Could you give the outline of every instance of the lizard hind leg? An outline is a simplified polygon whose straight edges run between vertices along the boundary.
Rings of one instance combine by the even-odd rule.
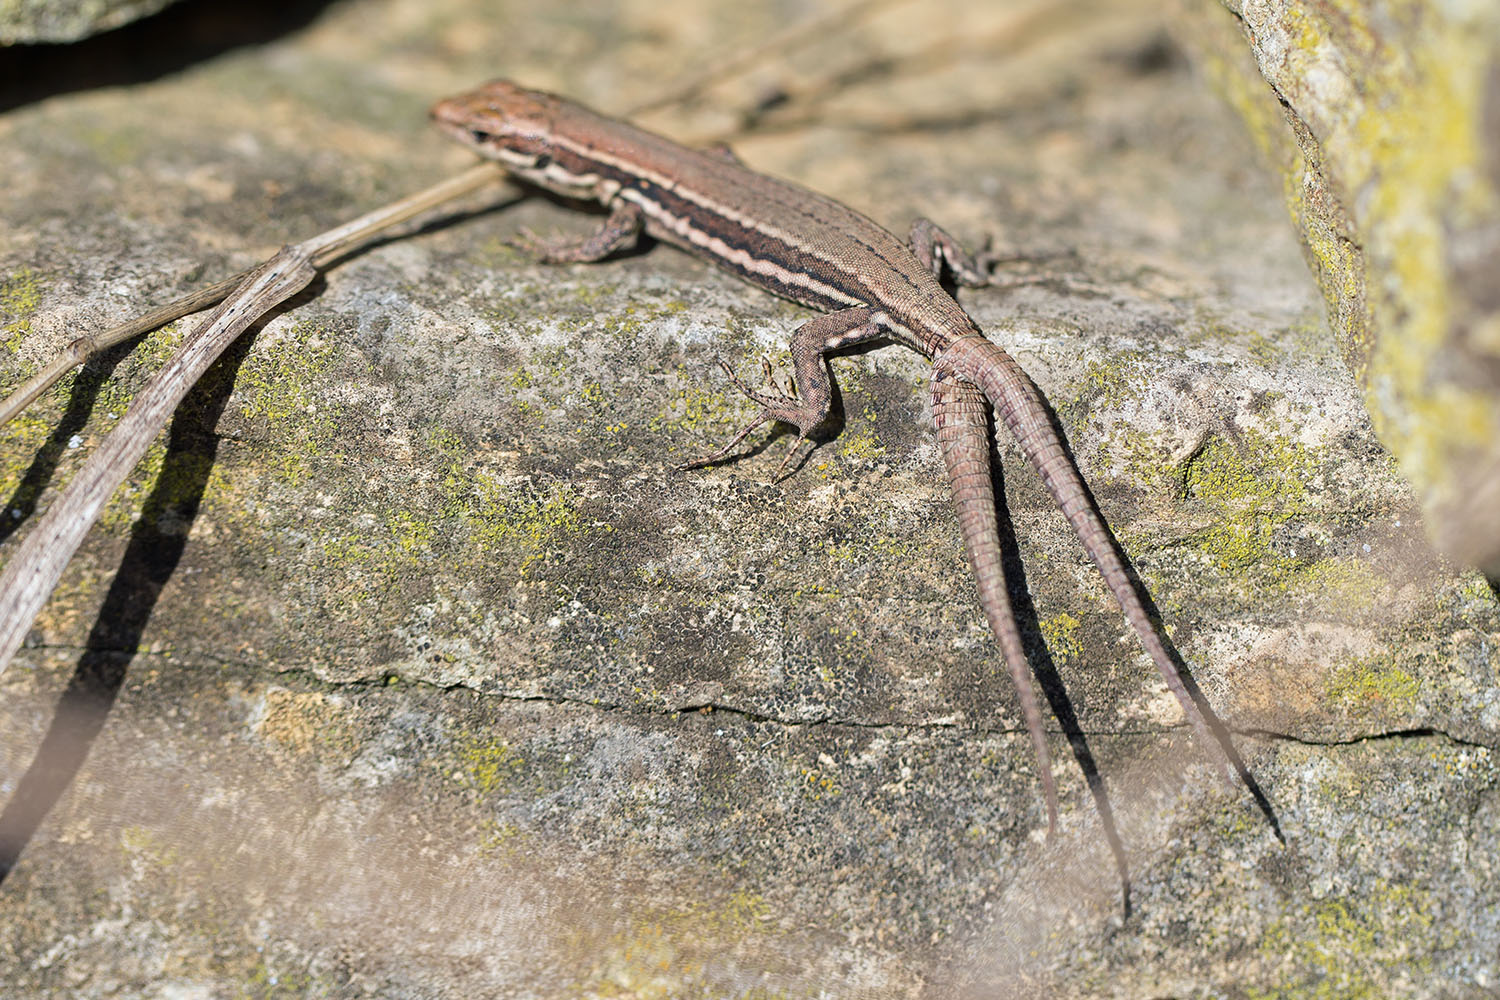
[[[986,398],[978,387],[939,369],[934,374],[932,385],[933,420],[949,477],[954,505],[986,618],[999,644],[1018,697],[1023,718],[1030,735],[1047,804],[1049,837],[1057,830],[1058,798],[1039,705],[1032,685],[1031,673],[1005,581],[989,455],[990,441]]]
[[[854,307],[818,316],[799,326],[789,346],[794,366],[796,395],[783,391],[771,376],[769,393],[758,392],[745,384],[727,363],[719,358],[719,364],[740,391],[763,408],[756,418],[736,433],[725,446],[712,454],[677,466],[678,471],[714,464],[724,459],[755,429],[768,422],[777,421],[792,424],[799,433],[777,472],[778,478],[808,436],[827,417],[832,397],[832,381],[825,359],[827,352],[885,335],[886,329],[874,310],[867,307]]]

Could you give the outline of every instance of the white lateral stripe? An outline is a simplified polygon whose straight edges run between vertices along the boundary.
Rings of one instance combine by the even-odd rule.
[[[802,287],[827,299],[851,306],[860,305],[862,301],[803,272],[789,269],[754,255],[694,226],[691,219],[676,216],[655,200],[634,189],[623,189],[618,197],[636,203],[650,216],[691,244],[701,247],[717,258],[730,262],[748,271],[770,277],[784,285]]]
[[[679,186],[675,179],[646,169],[639,163],[582,144],[568,135],[556,133],[552,136],[552,144],[565,148],[582,159],[596,161],[653,184],[719,216],[779,241],[785,245],[833,266],[842,268],[841,263],[819,252],[817,248],[797,239],[795,235],[768,223],[763,219],[737,211],[733,207],[718,203],[689,188]],[[647,207],[644,202],[638,202],[643,207]]]
[[[565,186],[593,188],[599,181],[600,175],[593,173],[576,174],[569,171],[555,161],[551,161],[541,172],[542,176],[548,180]]]

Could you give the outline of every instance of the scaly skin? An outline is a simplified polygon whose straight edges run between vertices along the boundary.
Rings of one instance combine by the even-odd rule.
[[[719,461],[760,424],[781,420],[799,429],[791,454],[827,414],[833,390],[826,357],[829,352],[880,337],[898,341],[933,359],[933,416],[980,600],[1017,690],[1047,800],[1050,828],[1056,828],[1057,802],[1046,737],[1002,568],[984,406],[986,400],[1017,441],[1084,546],[1205,747],[1250,781],[1226,737],[1220,742],[1187,687],[1131,580],[1126,565],[1056,429],[1041,394],[1014,359],[985,336],[938,281],[945,269],[963,284],[986,284],[988,272],[935,224],[918,219],[909,246],[863,215],[815,192],[748,170],[723,148],[696,151],[545,93],[498,81],[435,105],[432,116],[454,137],[528,182],[570,197],[597,201],[610,208],[610,217],[595,235],[578,243],[523,241],[545,261],[593,261],[631,245],[642,231],[708,259],[753,284],[825,313],[800,326],[790,342],[797,392],[757,393],[731,377],[764,411],[721,450],[689,467]]]

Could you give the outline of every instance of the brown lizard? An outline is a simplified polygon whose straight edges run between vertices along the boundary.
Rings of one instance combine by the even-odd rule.
[[[988,339],[939,281],[945,270],[963,285],[987,284],[988,271],[943,230],[924,218],[913,224],[909,246],[872,220],[825,196],[745,168],[726,148],[698,151],[546,93],[498,81],[438,103],[431,114],[449,134],[521,179],[570,198],[602,203],[610,213],[597,233],[579,242],[523,241],[545,262],[596,261],[634,244],[642,232],[700,255],[747,281],[823,313],[798,327],[789,345],[795,368],[795,393],[753,391],[723,365],[740,389],[764,409],[720,451],[685,468],[720,461],[757,427],[774,420],[789,423],[799,431],[787,460],[828,413],[832,385],[826,353],[874,339],[888,337],[931,358],[933,416],[967,550],[987,618],[1015,685],[1047,799],[1049,830],[1056,827],[1057,805],[1048,744],[1002,568],[985,405],[990,405],[1015,438],[1084,546],[1206,748],[1237,767],[1231,746],[1218,743],[1130,580],[1118,549],[1050,417],[1040,392],[1011,355]]]

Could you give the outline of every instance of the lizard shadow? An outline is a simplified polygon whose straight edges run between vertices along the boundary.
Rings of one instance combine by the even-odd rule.
[[[1036,678],[1084,776],[1116,866],[1122,893],[1123,918],[1128,919],[1132,914],[1131,885],[1128,862],[1102,776],[1042,634],[1039,619],[1026,582],[1025,569],[1006,498],[1002,465],[993,443],[997,441],[991,413],[992,460],[990,466],[1003,571],[1015,620]],[[1214,736],[1281,844],[1287,843],[1271,803],[1232,743],[1230,731],[1214,712],[1177,648],[1162,628],[1160,612],[1106,520],[1106,541],[1114,550],[1125,573],[1191,697],[1198,706]],[[1070,461],[1076,461],[1051,404],[1043,403],[1046,413]],[[1098,511],[1097,501],[1085,483],[1084,499]]]
[[[994,453],[995,434],[992,413],[989,437],[992,451],[990,469],[996,508],[1001,557],[1014,617],[1036,678],[1083,774],[1095,804],[1120,882],[1125,918],[1131,914],[1131,885],[1126,854],[1101,775],[1060,676],[1048,652],[1034,605],[1027,588],[1025,571],[1005,495],[1002,464]],[[834,438],[846,423],[838,379],[832,378],[829,415],[808,438],[818,445]],[[715,465],[735,464],[759,456],[781,437],[791,433],[788,424],[776,422],[771,432],[754,445],[721,458]],[[893,342],[880,338],[837,352],[837,356],[855,355],[882,349]],[[815,452],[815,448],[784,473],[783,479],[796,473]],[[1138,581],[1132,576],[1132,583],[1140,590]]]
[[[273,311],[238,338],[188,393],[171,422],[163,465],[132,529],[121,560],[41,744],[0,815],[0,884],[5,880],[47,816],[79,772],[116,701],[160,594],[181,560],[193,522],[199,511],[221,438],[214,429],[229,399],[235,376],[255,336],[265,322],[309,293],[305,291]],[[85,411],[98,389],[79,393],[79,407]]]
[[[782,482],[796,475],[822,446],[836,439],[847,426],[847,416],[838,379],[835,372],[829,381],[829,408],[824,418],[808,435],[806,442],[811,446],[803,449],[794,462],[790,464],[775,477],[775,482]],[[770,428],[756,443],[749,444],[712,462],[696,467],[707,468],[735,465],[761,456],[778,441],[794,434],[794,425],[779,421],[772,421]],[[850,357],[878,350],[889,346],[895,342],[880,338],[832,353],[829,357]],[[731,383],[727,388],[737,394],[738,389]]]

